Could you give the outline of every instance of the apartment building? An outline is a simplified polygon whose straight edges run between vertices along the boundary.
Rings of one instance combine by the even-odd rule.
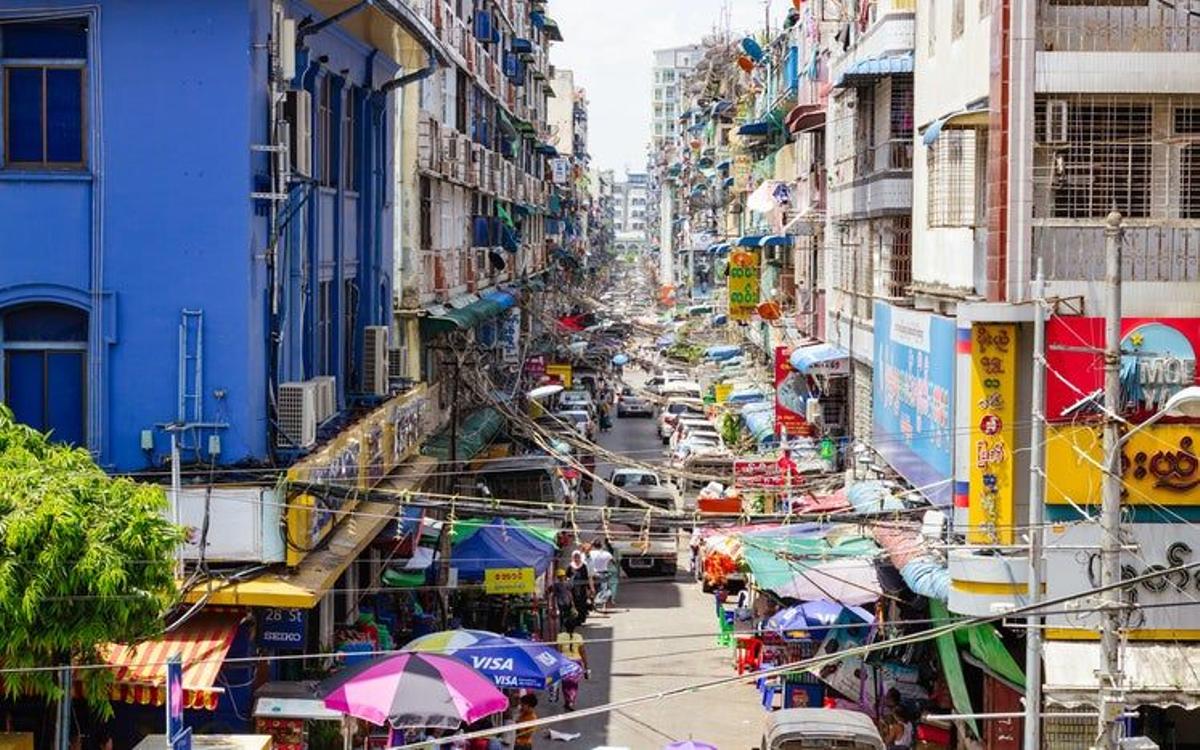
[[[684,109],[684,82],[697,63],[704,50],[703,45],[687,45],[679,47],[655,50],[652,69],[653,77],[651,131],[652,148],[655,152],[665,143],[675,140],[680,131],[677,119]]]
[[[880,0],[859,18],[844,20],[838,33],[826,39],[830,56],[828,116],[825,137],[828,202],[825,232],[826,339],[850,352],[852,363],[853,436],[864,440],[872,435],[872,389],[876,303],[902,298],[911,279],[912,142],[913,134],[913,49],[914,17],[912,0]]]
[[[615,180],[612,188],[614,211],[614,228],[619,240],[627,242],[644,242],[646,237],[650,195],[650,185],[648,173],[626,173],[623,179]]]

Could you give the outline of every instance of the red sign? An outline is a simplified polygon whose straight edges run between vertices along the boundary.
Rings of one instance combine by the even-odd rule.
[[[1183,387],[1196,384],[1196,352],[1200,347],[1200,318],[1124,318],[1122,322],[1122,366],[1132,374],[1123,380],[1127,416],[1136,419],[1158,411],[1170,396]],[[1049,371],[1046,378],[1046,418],[1051,421],[1068,422],[1089,412],[1080,405],[1102,390],[1103,372],[1104,320],[1100,318],[1056,317],[1048,321],[1046,331],[1046,358]]]
[[[741,488],[783,487],[787,484],[788,472],[784,470],[785,465],[794,470],[795,465],[790,460],[784,459],[746,460],[735,460],[734,465],[735,486]]]
[[[808,436],[812,434],[812,430],[804,415],[808,390],[806,378],[802,373],[795,372],[789,362],[791,347],[775,347],[775,423],[776,434],[781,434],[781,430],[786,429],[789,436]]]
[[[1001,418],[993,414],[988,414],[981,418],[979,427],[981,432],[986,435],[991,436],[997,435],[1001,431],[1003,424]]]

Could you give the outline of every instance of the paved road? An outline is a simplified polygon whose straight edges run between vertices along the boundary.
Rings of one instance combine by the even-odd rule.
[[[731,649],[716,647],[713,600],[687,579],[687,559],[681,558],[679,580],[647,579],[622,579],[616,607],[612,615],[591,617],[583,630],[584,638],[610,641],[587,646],[594,678],[581,684],[580,709],[646,695],[733,674]],[[754,686],[739,685],[657,701],[601,715],[566,721],[556,728],[583,736],[565,745],[539,737],[538,747],[586,750],[603,746],[644,750],[655,750],[674,740],[701,739],[726,750],[746,750],[757,746],[763,715]],[[621,419],[600,440],[605,447],[618,452],[630,451],[641,457],[656,457],[654,451],[661,448],[651,419]],[[543,707],[542,716],[561,712],[559,704]]]

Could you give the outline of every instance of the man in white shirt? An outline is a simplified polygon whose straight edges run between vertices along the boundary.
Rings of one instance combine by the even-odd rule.
[[[587,556],[587,562],[596,593],[595,598],[595,606],[600,609],[606,609],[611,597],[610,576],[610,567],[614,559],[613,555],[604,547],[604,543],[601,539],[593,545]]]

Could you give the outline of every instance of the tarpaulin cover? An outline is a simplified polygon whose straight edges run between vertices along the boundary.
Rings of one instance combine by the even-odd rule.
[[[998,676],[1014,685],[1023,686],[1025,682],[1025,674],[1001,640],[994,626],[990,624],[983,624],[956,631],[956,639],[960,645],[966,645],[972,655]]]
[[[970,714],[975,713],[972,708],[954,633],[946,633],[936,637],[935,642],[943,673],[950,691],[954,709],[961,714]],[[930,614],[938,627],[951,621],[945,604],[939,601],[930,600]],[[967,720],[975,736],[979,736],[978,726],[974,719]]]
[[[706,352],[706,358],[715,361],[722,361],[727,360],[735,356],[741,352],[741,347],[733,345],[720,345],[709,347]]]
[[[457,460],[468,460],[477,455],[492,442],[500,431],[505,421],[501,413],[494,408],[483,408],[468,415],[459,426],[457,432]],[[449,460],[451,452],[450,447],[450,430],[448,426],[430,438],[422,449],[422,454],[441,460]]]
[[[742,410],[741,414],[748,430],[757,443],[761,446],[776,441],[774,404],[764,403],[747,404]]]
[[[492,523],[490,519],[470,519],[455,521],[452,534],[452,544],[458,544]],[[548,543],[555,545],[558,531],[548,527],[535,525],[513,519],[505,519],[505,524],[512,527],[528,533]]]
[[[851,605],[862,605],[877,600],[882,593],[874,561],[880,550],[873,540],[862,535],[853,526],[830,526],[809,533],[788,531],[790,527],[782,527],[778,530],[742,535],[745,559],[758,587],[772,591],[781,596],[807,601],[828,599]]]
[[[460,581],[481,581],[486,570],[491,569],[532,567],[538,576],[544,575],[556,555],[556,546],[510,520],[496,517],[463,541],[453,545],[451,552],[451,565],[458,570]]]

